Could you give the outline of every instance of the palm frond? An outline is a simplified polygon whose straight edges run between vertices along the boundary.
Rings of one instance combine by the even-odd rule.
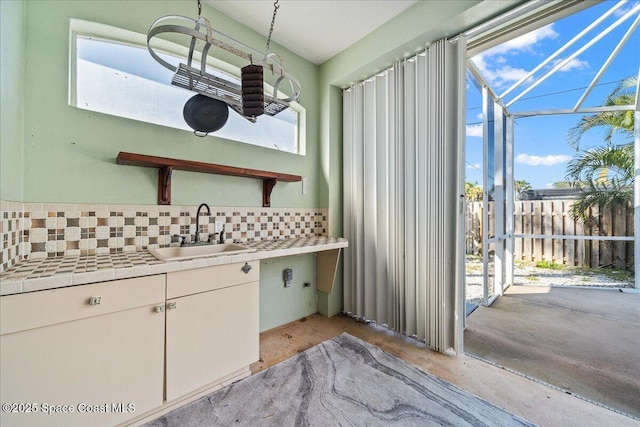
[[[597,128],[602,128],[605,132],[604,140],[609,145],[611,144],[615,135],[620,134],[626,141],[631,142],[633,138],[633,133],[634,123],[632,111],[617,111],[613,112],[604,112],[582,116],[578,124],[570,129],[568,135],[568,143],[574,149],[579,150],[580,142],[583,135],[588,131]],[[635,93],[637,86],[638,76],[631,76],[622,80],[614,90],[609,95],[606,100],[604,105],[609,106],[615,106],[632,105],[635,101]]]

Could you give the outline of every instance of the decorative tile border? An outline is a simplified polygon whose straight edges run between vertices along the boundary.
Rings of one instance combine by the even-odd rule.
[[[22,240],[23,224],[23,211],[21,203],[9,202],[2,201],[0,204],[0,237],[1,241],[0,262],[0,272],[5,271],[18,263],[21,259],[21,254],[20,245]]]
[[[3,248],[1,273],[23,260],[67,256],[101,254],[136,251],[168,246],[177,241],[176,235],[189,235],[192,241],[196,231],[197,206],[102,205],[48,204],[25,203],[12,205],[5,203],[1,207],[22,207],[23,210],[1,210]],[[327,209],[293,208],[256,208],[212,207],[210,217],[201,212],[200,231],[202,240],[214,234],[216,220],[223,222],[225,241],[241,243],[284,238],[327,235],[328,226]]]

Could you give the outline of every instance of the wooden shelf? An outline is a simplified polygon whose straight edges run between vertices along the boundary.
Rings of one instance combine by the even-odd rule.
[[[181,170],[194,172],[225,175],[251,178],[263,180],[263,207],[270,207],[271,201],[271,193],[277,181],[292,182],[301,181],[302,177],[298,175],[294,175],[258,170],[215,164],[154,156],[124,152],[120,152],[117,157],[116,164],[125,165],[158,168],[158,205],[171,205],[171,177],[173,170]]]

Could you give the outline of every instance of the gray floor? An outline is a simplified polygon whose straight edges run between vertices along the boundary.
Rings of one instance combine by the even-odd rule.
[[[465,335],[465,351],[587,398],[640,418],[640,294],[608,290],[560,288],[544,286],[525,285],[512,287],[490,307],[480,307],[468,317]]]
[[[343,333],[259,373],[199,399],[167,414],[146,425],[150,427],[251,426],[279,427],[296,426],[498,426],[511,427],[535,425],[455,386],[435,376],[431,375],[376,347],[347,333]]]

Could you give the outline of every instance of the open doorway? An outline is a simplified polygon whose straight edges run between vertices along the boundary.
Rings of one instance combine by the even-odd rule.
[[[529,2],[506,17],[469,32],[469,69],[467,129],[467,326],[465,338],[465,352],[632,416],[640,417],[639,383],[634,374],[640,367],[637,355],[640,294],[633,255],[639,250],[634,230],[638,228],[638,203],[632,203],[640,150],[638,92],[640,4],[622,1],[598,3],[561,2],[553,5]]]

